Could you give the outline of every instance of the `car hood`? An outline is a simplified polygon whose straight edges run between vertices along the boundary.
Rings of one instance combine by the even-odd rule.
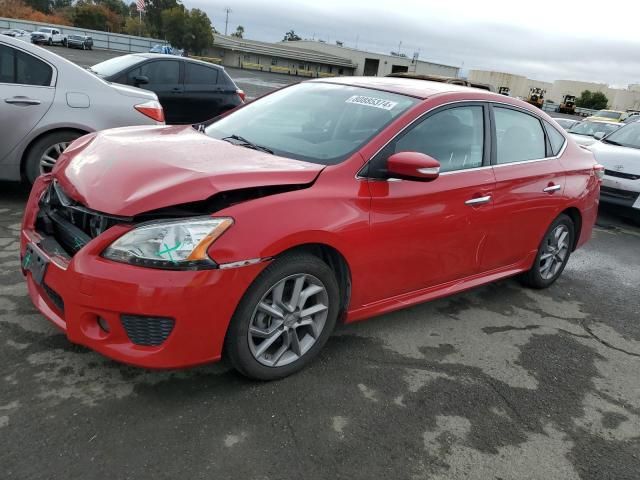
[[[166,207],[204,200],[219,192],[265,186],[284,186],[309,184],[314,181],[325,166],[281,157],[212,139],[188,126],[158,127],[147,126],[113,129],[87,135],[77,140],[66,150],[53,171],[54,176],[68,196],[91,209],[108,214],[128,217]]]
[[[597,140],[591,136],[581,135],[569,133],[569,134],[575,141],[578,145],[587,146],[594,144]]]
[[[606,169],[613,170],[618,170],[626,173],[635,174],[640,174],[640,149],[625,147],[609,144],[602,142],[596,142],[589,147],[598,163],[602,164]]]

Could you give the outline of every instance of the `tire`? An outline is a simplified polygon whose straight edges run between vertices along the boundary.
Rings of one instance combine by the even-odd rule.
[[[338,283],[331,268],[316,256],[304,253],[289,253],[278,258],[262,272],[249,288],[240,302],[232,318],[225,339],[224,352],[234,368],[242,374],[253,379],[266,381],[282,378],[301,370],[313,360],[327,341],[335,326],[339,310],[340,298]],[[280,298],[285,302],[275,309],[286,314],[279,319],[266,313],[258,305],[276,306],[277,286],[282,284]],[[303,317],[299,316],[300,311],[290,313],[291,303],[302,303],[301,310],[326,306],[326,310]],[[298,289],[300,302],[292,302],[298,280],[302,283]],[[265,332],[270,329],[275,333],[268,336],[250,334],[250,325],[253,332]],[[263,342],[271,341],[264,354],[259,355]],[[296,316],[299,323],[317,322],[313,325],[292,325]],[[320,288],[325,289],[316,294],[304,295]],[[273,365],[265,364],[272,361]]]
[[[87,49],[87,47],[85,43],[82,44],[82,49],[85,50]]]
[[[83,135],[80,132],[68,130],[62,130],[46,134],[31,145],[26,156],[23,170],[25,179],[29,184],[33,184],[37,177],[42,173],[41,166],[41,160],[46,152],[56,145],[67,144]],[[50,156],[57,160],[54,154]]]
[[[47,42],[48,46],[52,46],[53,42],[51,38],[49,38]]]
[[[62,41],[62,45],[65,47],[67,47],[68,43],[66,38],[65,37]]]
[[[562,214],[556,218],[547,231],[540,245],[532,268],[521,276],[522,283],[531,288],[538,289],[543,289],[549,287],[559,278],[567,264],[573,248],[575,236],[575,227],[573,222],[569,216]],[[559,231],[562,239],[562,245],[555,243],[558,238],[557,234]]]

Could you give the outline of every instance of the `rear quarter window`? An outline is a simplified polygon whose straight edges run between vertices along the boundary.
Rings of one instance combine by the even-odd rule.
[[[185,83],[191,85],[214,85],[218,84],[218,69],[197,64],[186,62],[186,72]]]
[[[552,153],[555,157],[559,154],[563,147],[566,140],[563,135],[559,132],[549,123],[545,121],[545,125],[547,133],[551,146]]]

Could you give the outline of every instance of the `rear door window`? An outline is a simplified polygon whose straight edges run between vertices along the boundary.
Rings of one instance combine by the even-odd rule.
[[[550,143],[552,153],[555,157],[559,154],[565,142],[564,136],[559,132],[549,123],[545,121],[545,126]]]
[[[52,67],[40,60],[30,55],[7,46],[0,46],[0,82],[5,83],[38,86],[50,86],[53,73]]]
[[[213,87],[218,84],[218,69],[188,62],[186,64],[186,69],[185,86],[206,86]]]
[[[514,163],[546,158],[546,143],[543,129],[540,120],[533,116],[517,110],[493,106],[497,144],[496,148],[496,164]]]

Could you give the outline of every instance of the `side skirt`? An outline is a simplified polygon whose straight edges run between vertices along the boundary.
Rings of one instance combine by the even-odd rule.
[[[363,320],[372,317],[440,298],[445,297],[486,284],[522,273],[530,269],[537,253],[535,251],[530,253],[524,261],[494,270],[470,276],[463,279],[450,282],[407,293],[372,303],[348,311],[345,323],[350,323]]]

